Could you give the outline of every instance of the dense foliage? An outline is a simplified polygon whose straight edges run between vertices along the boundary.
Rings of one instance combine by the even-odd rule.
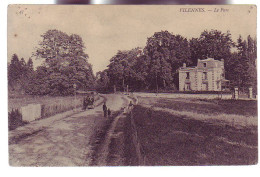
[[[256,93],[257,81],[257,75],[256,64],[257,52],[256,40],[249,36],[243,40],[241,36],[234,42],[229,31],[225,33],[217,30],[203,31],[198,38],[193,38],[189,40],[181,35],[175,35],[167,31],[155,32],[152,36],[148,38],[144,48],[137,47],[133,49],[124,51],[120,50],[110,59],[110,63],[106,69],[97,73],[96,78],[93,74],[92,67],[88,62],[88,56],[84,51],[85,47],[81,37],[75,34],[69,35],[63,32],[56,30],[49,30],[41,36],[43,38],[33,56],[43,61],[42,65],[33,70],[33,62],[31,58],[26,63],[23,58],[19,59],[15,53],[11,61],[8,66],[8,81],[9,91],[37,95],[69,95],[74,93],[73,85],[76,84],[78,89],[82,90],[95,89],[102,92],[109,92],[115,90],[122,91],[128,89],[131,91],[173,91],[178,89],[178,69],[185,63],[189,66],[196,66],[199,59],[213,58],[219,60],[224,59],[225,65],[225,75],[226,79],[230,80],[230,88],[237,86],[242,91],[247,91],[249,86],[253,88]]]
[[[174,35],[167,31],[155,32],[154,35],[148,38],[146,45],[143,49],[137,48],[126,51],[118,51],[116,55],[111,58],[107,69],[98,73],[97,81],[97,85],[100,90],[113,90],[113,86],[121,91],[125,90],[128,85],[130,91],[159,91],[176,90],[178,87],[178,68],[182,66],[184,62],[189,66],[196,66],[199,59],[213,58],[219,60],[224,59],[226,74],[226,79],[230,80],[230,89],[236,86],[241,90],[248,90],[248,87],[253,87],[256,93],[256,39],[251,38],[250,36],[244,41],[240,36],[237,41],[233,41],[230,32],[224,33],[217,30],[212,30],[210,31],[204,30],[198,38],[193,38],[189,40],[180,35]]]
[[[31,58],[28,62],[27,65],[23,64],[24,60],[19,61],[18,56],[14,55],[8,69],[9,74],[8,75],[9,84],[10,88],[18,88],[18,86],[24,87],[22,90],[28,94],[37,95],[69,95],[74,93],[74,89],[73,85],[76,84],[78,89],[82,90],[93,89],[95,80],[92,69],[92,67],[88,62],[88,55],[84,51],[85,47],[81,37],[75,34],[69,35],[63,32],[56,30],[49,30],[42,35],[42,41],[40,41],[39,46],[36,51],[33,55],[37,59],[43,60],[43,64],[37,68],[35,72],[33,69],[32,62]],[[25,79],[26,83],[22,81]]]
[[[24,91],[28,89],[28,85],[33,76],[34,72],[33,67],[33,62],[31,58],[30,57],[28,61],[27,64],[23,58],[19,59],[17,55],[15,53],[12,57],[11,63],[8,66],[8,87],[10,92],[17,92],[24,93]]]

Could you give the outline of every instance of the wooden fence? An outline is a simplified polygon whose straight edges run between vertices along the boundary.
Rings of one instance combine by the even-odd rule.
[[[17,110],[21,113],[22,117],[22,121],[26,122],[30,122],[35,120],[45,118],[64,112],[71,110],[75,109],[73,108],[78,108],[82,107],[83,103],[83,100],[84,96],[80,97],[75,97],[77,98],[72,97],[69,99],[59,100],[52,103],[42,104],[29,104],[25,106],[23,106],[18,109]],[[94,104],[99,98],[100,100],[100,96],[98,94],[94,96]]]
[[[138,161],[138,165],[143,166],[145,166],[146,162],[146,157],[144,153],[144,151],[141,144],[139,139],[138,137],[138,133],[135,122],[134,122],[132,110],[130,112],[130,117],[131,127],[130,127],[132,139],[133,144],[135,148],[136,154]]]

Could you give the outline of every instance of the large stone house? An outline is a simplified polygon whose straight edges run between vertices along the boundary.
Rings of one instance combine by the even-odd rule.
[[[218,61],[220,60],[215,60],[212,58],[202,60],[198,59],[197,66],[193,67],[186,67],[186,65],[184,62],[183,67],[179,68],[179,90],[182,91],[219,91],[223,90],[223,86],[229,81],[225,79],[224,60]]]

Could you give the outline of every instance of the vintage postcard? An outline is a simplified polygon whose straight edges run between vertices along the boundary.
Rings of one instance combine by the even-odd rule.
[[[183,166],[228,165],[254,165],[258,163],[257,72],[256,13],[257,9],[255,5],[133,5],[129,6],[125,5],[22,5],[14,4],[8,6],[8,108],[9,160],[10,166]]]

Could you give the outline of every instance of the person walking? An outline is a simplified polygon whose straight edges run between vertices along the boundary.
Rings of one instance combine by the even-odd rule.
[[[107,109],[106,102],[104,102],[103,107],[104,117],[107,117]]]
[[[108,114],[108,118],[110,118],[111,114],[111,111],[108,107],[108,112],[107,110]]]
[[[83,110],[85,111],[87,106],[86,99],[87,98],[83,98]]]
[[[133,108],[133,104],[131,100],[128,106],[128,110],[131,110]]]

